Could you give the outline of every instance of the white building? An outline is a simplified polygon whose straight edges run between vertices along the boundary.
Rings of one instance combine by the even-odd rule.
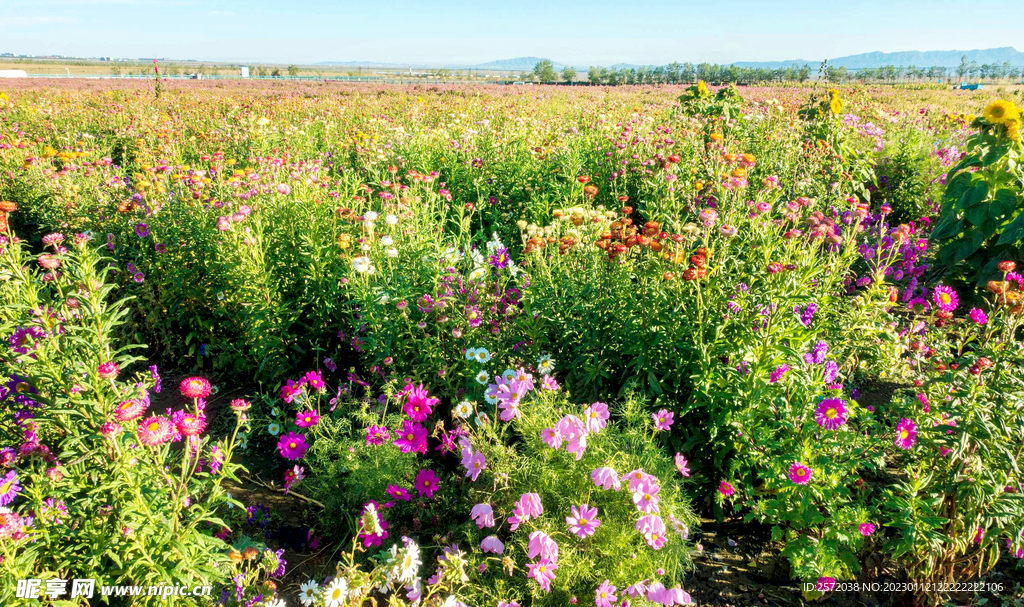
[[[240,66],[240,77],[243,78],[248,78],[249,76],[249,67],[247,66]]]
[[[28,74],[23,70],[0,70],[0,78],[27,78]]]

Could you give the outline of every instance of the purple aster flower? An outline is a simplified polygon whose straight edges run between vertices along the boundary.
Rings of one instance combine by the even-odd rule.
[[[823,400],[818,406],[815,413],[815,421],[821,427],[828,430],[833,430],[838,428],[846,423],[848,415],[848,411],[843,400],[836,398],[829,398]]]

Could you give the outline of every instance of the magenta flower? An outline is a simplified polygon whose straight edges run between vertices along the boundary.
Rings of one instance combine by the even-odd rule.
[[[393,443],[394,445],[399,447],[402,453],[417,452],[422,454],[426,454],[427,444],[427,437],[428,431],[420,424],[405,420],[401,430],[397,432],[397,436]]]
[[[98,376],[104,379],[109,379],[116,378],[120,371],[119,366],[113,361],[100,364],[97,369]]]
[[[828,430],[834,430],[845,424],[847,420],[848,412],[844,401],[838,398],[826,398],[818,406],[815,413],[815,421],[821,427]]]
[[[302,428],[306,428],[314,426],[318,424],[320,416],[317,412],[310,410],[312,411],[298,412],[296,416],[296,425]]]
[[[896,429],[897,434],[895,444],[902,449],[909,449],[916,443],[917,429],[916,423],[909,419],[903,418],[898,422]]]
[[[390,439],[390,433],[386,427],[374,425],[366,428],[366,442],[367,446],[373,445],[374,446],[378,446]]]
[[[786,364],[782,364],[775,370],[771,373],[770,378],[770,383],[775,383],[779,381],[791,368]]]
[[[427,498],[432,498],[434,494],[439,488],[439,480],[436,474],[431,470],[421,469],[416,476],[414,486],[421,496]]]
[[[648,545],[657,550],[664,546],[667,539],[667,533],[665,525],[660,516],[653,514],[649,514],[640,518],[636,524],[636,528],[644,537]]]
[[[493,514],[493,510],[490,504],[482,503],[474,506],[471,511],[471,517],[480,529],[487,527],[493,527],[495,523]]]
[[[158,416],[154,415],[140,422],[138,428],[138,439],[141,444],[147,446],[154,446],[162,444],[170,440],[174,436],[175,428],[171,420],[164,416]]]
[[[972,308],[969,313],[969,316],[973,322],[980,326],[986,325],[989,319],[986,313],[982,310],[978,308]]]
[[[647,514],[659,512],[659,495],[660,487],[656,480],[649,479],[645,479],[637,485],[637,489],[633,492],[632,497],[634,504],[640,512]]]
[[[953,311],[958,307],[959,301],[956,291],[951,287],[944,285],[937,285],[933,292],[933,301],[940,310],[945,311]]]
[[[528,558],[533,559],[537,558],[554,563],[558,561],[559,548],[556,542],[543,531],[538,530],[530,533],[527,551]]]
[[[495,535],[490,535],[483,539],[481,543],[481,551],[484,553],[503,554],[504,549],[504,545]]]
[[[524,493],[517,503],[517,508],[522,511],[525,515],[532,517],[539,517],[544,511],[540,496],[536,493]]]
[[[411,496],[408,490],[402,487],[393,484],[388,486],[387,491],[386,489],[387,494],[396,499],[404,501],[411,501]]]
[[[597,487],[601,487],[605,490],[613,489],[618,492],[621,487],[621,482],[616,472],[611,467],[602,467],[592,471],[591,476],[592,480]]]
[[[584,411],[584,421],[586,429],[590,432],[596,433],[605,427],[610,416],[608,405],[602,402],[595,402]]]
[[[540,388],[551,391],[555,391],[559,389],[559,385],[552,375],[544,375]]]
[[[649,580],[645,579],[625,588],[624,592],[633,598],[645,596],[648,590],[648,586]]]
[[[542,441],[549,447],[553,449],[559,449],[563,442],[563,437],[556,429],[546,428],[541,431]]]
[[[299,396],[302,392],[303,383],[297,383],[293,380],[287,380],[286,384],[281,387],[281,398],[287,403],[292,403],[296,396]]]
[[[425,387],[421,384],[414,388],[411,383],[406,386],[405,391],[408,398],[402,410],[415,422],[423,422],[432,412],[433,407],[438,404],[439,399],[430,397],[427,392]]]
[[[719,493],[726,497],[732,496],[735,492],[733,486],[726,481],[722,480],[718,489]]]
[[[462,464],[466,470],[466,476],[470,477],[471,481],[476,481],[480,474],[486,467],[486,460],[484,455],[481,451],[476,451],[465,454],[462,460]]]
[[[587,503],[582,505],[571,507],[571,516],[566,517],[566,521],[570,528],[570,531],[579,537],[584,538],[594,534],[597,528],[602,522],[596,518],[599,510],[595,507],[589,507]]]
[[[599,607],[612,607],[613,603],[618,600],[615,594],[617,589],[613,584],[612,586],[607,578],[595,591],[595,604]]]
[[[831,592],[836,584],[836,579],[832,577],[823,576],[818,578],[816,585],[816,590],[822,592]]]
[[[531,563],[527,565],[528,572],[527,577],[535,580],[543,590],[550,591],[550,584],[555,578],[554,572],[557,568],[557,564],[546,561],[540,561]]]
[[[812,469],[798,462],[794,462],[789,469],[789,477],[792,482],[799,485],[807,484],[810,480],[813,473]]]
[[[22,488],[14,470],[9,470],[3,478],[0,478],[0,506],[6,506],[11,503]]]
[[[306,442],[306,437],[301,434],[290,432],[286,435],[281,437],[278,443],[278,447],[280,452],[283,457],[289,460],[297,460],[302,458],[305,454],[309,446]]]
[[[862,535],[866,537],[872,535],[876,530],[876,526],[872,523],[863,523],[859,526],[859,530]]]
[[[680,473],[685,477],[690,477],[690,471],[688,467],[688,460],[681,453],[677,453],[674,458],[676,466]]]
[[[655,423],[655,429],[661,431],[669,430],[673,423],[674,413],[668,411],[668,410],[663,409],[651,415],[651,416]]]

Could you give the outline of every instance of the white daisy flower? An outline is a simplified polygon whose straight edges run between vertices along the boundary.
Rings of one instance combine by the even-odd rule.
[[[276,436],[281,432],[281,427],[279,423],[274,422],[268,425],[268,431],[271,435]]]
[[[477,361],[482,364],[488,362],[491,358],[491,353],[485,348],[482,347],[477,349],[476,356]]]
[[[551,373],[554,367],[554,364],[551,355],[544,355],[539,357],[537,361],[537,367],[539,372],[543,375],[547,375]]]
[[[516,378],[516,371],[511,369],[506,369],[502,374],[502,376],[506,382],[510,382]]]
[[[472,271],[469,275],[469,279],[472,281],[478,281],[484,278],[487,273],[487,269],[484,267],[478,267]]]
[[[299,598],[301,603],[306,607],[308,607],[314,603],[316,598],[316,594],[319,589],[319,585],[315,580],[310,580],[300,585],[300,591]]]
[[[398,255],[398,250],[393,247],[386,249],[386,253],[388,257],[392,258],[396,258]]]
[[[375,269],[369,258],[365,256],[361,256],[359,257],[353,258],[352,263],[354,270],[360,273],[374,274]]]
[[[477,354],[478,350],[475,348],[467,348],[465,355],[467,361],[473,361],[477,359]]]
[[[405,550],[400,563],[400,569],[399,580],[405,583],[411,583],[416,579],[420,565],[422,564],[419,547],[411,539],[406,542]]]
[[[460,402],[455,409],[455,414],[459,417],[463,419],[467,419],[473,414],[474,410],[474,405],[469,401],[465,400]]]
[[[324,600],[325,607],[342,607],[348,595],[348,586],[347,582],[344,578],[338,577],[331,582],[327,587],[325,591]]]
[[[390,235],[386,235],[380,238],[380,242],[382,245],[389,246],[393,244],[393,239]]]
[[[490,378],[489,374],[485,370],[481,370],[476,376],[475,378],[478,383],[482,385],[486,385]]]

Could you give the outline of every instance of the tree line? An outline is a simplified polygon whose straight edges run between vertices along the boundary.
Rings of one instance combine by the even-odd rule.
[[[704,63],[699,64],[675,62],[665,66],[647,66],[623,68],[590,67],[585,80],[594,85],[682,84],[701,80],[715,84],[737,84],[760,85],[784,82],[803,82],[809,79],[813,69],[807,64],[800,66],[793,65],[779,68],[750,67]],[[957,81],[984,82],[1024,79],[1024,68],[1013,66],[1008,62],[1000,64],[979,64],[963,56],[960,67],[952,68],[937,66],[922,68],[911,66],[889,66],[851,70],[845,67],[828,67],[828,78],[835,82],[860,81],[867,83],[944,82],[956,77]],[[568,66],[557,72],[550,60],[542,60],[536,64],[530,76],[535,81],[543,83],[572,82],[580,80],[575,69]]]

